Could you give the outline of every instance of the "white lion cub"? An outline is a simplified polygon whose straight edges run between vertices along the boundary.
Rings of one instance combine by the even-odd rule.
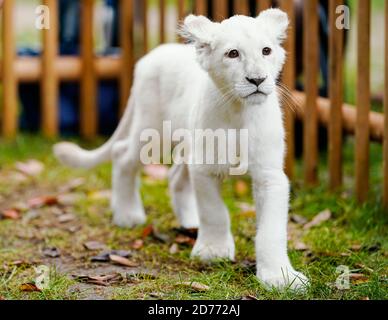
[[[146,218],[138,188],[138,175],[141,164],[139,155],[143,144],[140,139],[143,130],[151,128],[161,131],[163,121],[171,121],[173,130],[181,128],[190,129],[248,129],[248,168],[252,179],[257,211],[257,232],[256,241],[257,277],[268,287],[300,289],[308,284],[307,278],[292,267],[287,252],[287,220],[289,205],[289,182],[283,170],[285,149],[285,136],[276,82],[285,61],[285,52],[281,45],[286,36],[288,25],[288,16],[279,9],[270,9],[262,12],[257,18],[235,16],[220,23],[213,23],[205,17],[191,15],[186,18],[181,29],[181,35],[189,41],[189,45],[171,44],[161,46],[144,57],[136,66],[134,84],[125,115],[114,135],[105,145],[95,151],[86,151],[73,144],[61,143],[54,147],[55,156],[63,163],[72,167],[91,168],[105,161],[113,160],[112,195],[112,206],[115,224],[124,227],[131,227],[145,223]],[[228,173],[229,166],[219,165],[191,165],[182,164],[173,166],[170,177],[170,186],[174,209],[182,226],[188,228],[199,227],[198,239],[191,255],[206,260],[221,258],[235,259],[235,248],[228,211],[220,196],[220,182]]]

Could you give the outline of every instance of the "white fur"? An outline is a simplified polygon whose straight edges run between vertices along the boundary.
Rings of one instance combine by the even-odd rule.
[[[287,254],[287,218],[289,206],[289,182],[283,170],[285,149],[282,113],[276,88],[276,82],[285,60],[285,52],[280,44],[285,37],[288,21],[287,15],[278,9],[268,9],[255,18],[235,16],[220,23],[213,23],[204,17],[190,16],[186,18],[180,33],[192,43],[188,45],[171,44],[161,46],[144,57],[137,65],[135,72],[135,81],[128,109],[116,133],[107,144],[95,151],[86,151],[70,144],[58,144],[54,149],[56,156],[64,163],[71,166],[89,168],[103,161],[113,160],[113,193],[112,206],[115,224],[124,227],[132,227],[145,222],[145,214],[138,190],[139,154],[142,146],[139,137],[143,129],[152,128],[162,130],[162,121],[171,120],[173,129],[249,129],[249,171],[252,178],[257,210],[257,233],[256,240],[257,276],[268,287],[301,289],[307,282],[306,277],[293,269]],[[235,249],[228,211],[220,196],[220,185],[223,177],[228,174],[229,166],[211,165],[174,165],[170,177],[174,209],[182,225],[190,228],[199,226],[199,237],[191,254],[205,260],[220,258],[234,259]],[[259,88],[264,93],[248,96],[257,90],[257,86],[248,82],[246,78],[266,78]],[[238,50],[240,55],[234,59],[227,57],[230,50]],[[263,47],[272,48],[272,54],[268,56],[263,54]]]

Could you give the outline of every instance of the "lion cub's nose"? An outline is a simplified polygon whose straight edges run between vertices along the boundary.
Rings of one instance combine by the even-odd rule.
[[[262,78],[248,78],[247,76],[246,80],[251,83],[257,86],[258,88],[266,79],[266,77]]]

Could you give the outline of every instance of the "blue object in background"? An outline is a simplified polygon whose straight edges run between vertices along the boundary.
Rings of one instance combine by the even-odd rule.
[[[80,4],[80,0],[59,0],[59,18],[60,26],[59,41],[60,55],[79,55]],[[99,82],[97,99],[98,103],[99,127],[98,133],[104,135],[109,135],[115,130],[118,120],[119,98],[119,88],[117,80],[105,80]],[[70,83],[60,83],[59,98],[59,124],[61,134],[67,136],[79,134],[79,125],[80,121],[79,112],[80,91],[78,82]],[[41,115],[40,106],[40,83],[22,83],[19,87],[20,96],[22,107],[22,111],[20,123],[22,130],[30,132],[36,132],[40,130]],[[107,44],[106,53],[110,52],[109,47],[117,46],[118,30],[117,0],[106,0],[105,4],[113,9],[114,15],[111,42]],[[18,51],[19,56],[40,56],[40,52],[27,48],[23,48]]]

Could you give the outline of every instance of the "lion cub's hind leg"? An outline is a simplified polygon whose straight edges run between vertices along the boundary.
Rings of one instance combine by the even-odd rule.
[[[117,226],[130,228],[146,223],[146,217],[139,190],[140,184],[139,172],[141,165],[139,158],[140,145],[138,140],[131,137],[127,139],[116,143],[113,149],[113,162],[112,185],[112,197],[111,204],[113,212],[113,221]]]
[[[169,186],[172,200],[173,208],[182,227],[189,229],[192,228],[199,228],[199,220],[196,201],[194,192],[190,178],[188,167],[184,164],[179,165],[174,165],[171,169],[169,173]]]

